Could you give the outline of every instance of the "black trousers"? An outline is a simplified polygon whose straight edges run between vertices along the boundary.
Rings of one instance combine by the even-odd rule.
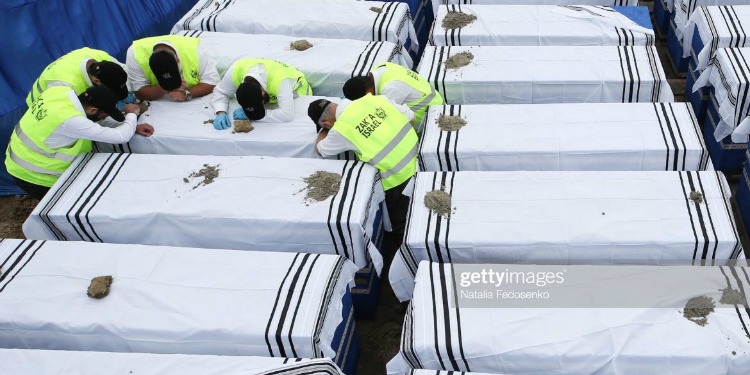
[[[382,251],[386,264],[389,265],[396,251],[401,245],[403,241],[404,233],[410,201],[409,197],[402,194],[403,190],[408,184],[410,180],[408,180],[402,184],[390,189],[385,192],[385,201],[387,209],[391,222],[393,228],[392,232],[386,232],[384,238]]]
[[[16,184],[29,195],[34,198],[41,200],[51,188],[34,184],[20,179],[14,176],[12,176]]]

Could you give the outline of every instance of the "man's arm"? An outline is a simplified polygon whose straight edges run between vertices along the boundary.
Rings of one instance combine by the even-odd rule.
[[[267,122],[288,122],[294,120],[295,115],[294,96],[293,87],[294,89],[295,80],[291,79],[285,79],[281,84],[277,95],[278,107],[272,110],[267,110],[265,117],[260,121]]]
[[[192,87],[188,88],[193,98],[201,97],[209,94],[213,91],[215,86],[220,82],[221,78],[219,74],[214,60],[207,54],[202,52],[199,45],[199,71],[200,83]]]
[[[211,99],[212,106],[215,113],[224,112],[228,112],[228,105],[229,99],[235,95],[236,89],[233,82],[231,73],[231,66],[224,77],[214,88]]]
[[[128,77],[128,82],[131,89],[135,91],[136,97],[142,100],[157,100],[166,94],[166,91],[159,86],[150,84],[143,70],[136,60],[134,50],[132,46],[127,50],[126,59],[126,69]]]
[[[193,98],[198,98],[210,94],[214,89],[215,85],[202,82],[198,83],[198,84],[187,89],[191,94]]]
[[[125,121],[114,127],[103,126],[96,123],[83,116],[79,116],[68,119],[55,131],[65,136],[76,139],[87,139],[92,141],[96,141],[116,144],[127,143],[135,132],[137,120],[137,115],[134,113],[128,113],[125,117]],[[109,119],[111,125],[114,120]]]
[[[315,144],[316,151],[320,157],[325,157],[321,152],[319,146],[320,142],[324,140],[328,135],[328,129],[321,129],[321,130],[317,135],[316,141]]]
[[[394,107],[400,112],[407,117],[409,121],[410,121],[414,120],[415,116],[414,112],[406,105],[404,104],[394,104]]]

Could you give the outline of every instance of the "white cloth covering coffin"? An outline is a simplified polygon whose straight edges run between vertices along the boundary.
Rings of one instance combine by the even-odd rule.
[[[674,15],[673,17],[673,21],[675,25],[675,35],[678,41],[683,41],[683,46],[690,43],[690,40],[684,42],[683,38],[687,29],[686,26],[694,11],[698,8],[704,6],[740,5],[750,5],[750,0],[672,0],[674,9],[672,11]]]
[[[613,46],[638,45],[643,46],[654,45],[655,38],[653,29],[644,28],[622,14],[608,7],[582,6],[530,5],[449,5],[440,7],[430,34],[432,45],[477,46],[547,46],[551,45],[564,46],[595,46],[604,45]],[[440,26],[449,12],[460,12],[478,17],[468,25],[461,28],[447,29]]]
[[[742,375],[750,373],[750,310],[747,305],[729,305],[719,303],[723,288],[748,291],[750,269],[741,267],[658,267],[662,272],[680,275],[679,281],[684,281],[688,272],[693,273],[694,284],[681,285],[654,271],[653,267],[616,266],[568,266],[565,281],[575,272],[602,272],[603,267],[623,275],[621,279],[638,281],[639,275],[654,282],[663,295],[654,294],[655,303],[631,304],[637,307],[602,307],[456,308],[452,299],[456,290],[451,265],[424,262],[420,264],[415,293],[404,320],[400,351],[387,366],[389,374],[401,373],[411,368],[460,370],[492,373],[577,375],[584,374],[713,374]],[[706,326],[701,326],[683,317],[683,305],[694,296],[686,297],[686,288],[700,290],[715,301],[716,307],[708,316]],[[586,295],[613,296],[597,280],[576,285]],[[518,272],[543,272],[549,270],[542,266],[513,267]],[[648,287],[639,282],[630,292],[649,291]],[[626,295],[625,286],[608,282]],[[678,293],[667,293],[668,288],[674,288]],[[553,295],[555,290],[541,288]],[[496,289],[510,290],[513,285]]]
[[[675,260],[724,260],[737,258],[742,251],[730,204],[731,190],[721,172],[674,172],[638,171],[600,172],[421,172],[417,174],[404,241],[390,268],[390,281],[397,296],[402,300],[410,298],[417,266],[421,260],[458,263],[600,263],[637,263],[658,264]],[[425,194],[442,188],[451,195],[452,212],[449,219],[434,214],[424,205]]]
[[[212,120],[215,115],[210,103],[210,95],[187,102],[174,102],[166,100],[152,101],[149,109],[139,117],[139,123],[149,123],[156,129],[151,137],[134,136],[128,143],[115,145],[99,143],[95,143],[95,150],[101,152],[127,152],[147,154],[214,155],[231,156],[241,156],[246,155],[305,158],[318,158],[314,148],[314,142],[316,138],[316,127],[307,114],[308,104],[322,97],[306,96],[295,98],[295,117],[293,121],[281,123],[269,123],[261,121],[252,121],[253,130],[248,133],[235,133],[232,129],[216,130],[208,120]],[[239,107],[236,101],[233,97],[229,102],[230,112]],[[339,98],[326,97],[331,101]]]
[[[750,48],[721,48],[716,51],[715,57],[698,78],[693,87],[693,91],[706,86],[713,86],[713,95],[716,100],[720,120],[713,135],[718,142],[730,134],[732,141],[736,143],[748,142],[750,131],[750,121],[747,116],[750,112]]]
[[[0,241],[0,263],[4,265],[0,285],[0,346],[6,348],[80,350],[90,351],[230,355],[245,355],[312,358],[331,357],[338,355],[331,346],[336,329],[342,321],[343,300],[357,267],[340,256],[317,254],[279,253],[54,241],[10,240]],[[100,300],[86,296],[92,278],[105,275],[113,276],[109,294]]]
[[[86,351],[4,349],[0,349],[0,373],[18,375],[96,375],[107,374],[128,375],[132,374],[145,375],[227,375],[235,374],[276,375],[293,375],[303,371],[307,374],[316,375],[341,375],[340,369],[329,359],[296,359],[267,357],[167,354],[98,352]]]
[[[366,74],[374,67],[385,62],[392,62],[409,68],[413,66],[412,59],[403,48],[391,42],[381,41],[367,41],[348,39],[336,39],[304,38],[280,35],[252,35],[237,33],[228,33],[188,30],[178,32],[177,35],[197,37],[202,41],[200,45],[216,62],[219,73],[223,75],[235,59],[250,57],[274,59],[294,67],[303,72],[315,95],[341,97],[343,84],[353,76]],[[289,44],[300,39],[308,40],[313,46],[303,51],[291,49]]]
[[[689,19],[684,30],[683,49],[683,58],[691,57],[691,50],[696,46],[692,43],[697,29],[700,42],[700,50],[692,51],[697,61],[697,70],[703,70],[718,48],[744,47],[750,44],[747,34],[750,30],[750,6],[743,6],[706,6],[697,8]]]
[[[416,51],[419,46],[407,3],[397,2],[336,0],[259,0],[247,1],[225,0],[201,0],[172,27],[172,33],[182,30],[195,30],[257,34],[273,34],[304,37],[338,39],[352,39],[368,41],[389,41]],[[374,7],[381,11],[370,10]]]
[[[572,170],[706,170],[709,159],[698,124],[689,103],[579,103],[575,104],[513,104],[497,105],[431,106],[425,119],[420,148],[421,170],[428,171]],[[467,123],[457,131],[442,131],[437,123],[441,116],[451,116],[463,118]]]
[[[437,14],[440,5],[455,4],[468,4],[491,5],[591,5],[614,6],[638,6],[638,0],[431,0],[433,7],[433,14]]]
[[[406,375],[503,375],[495,373],[493,374],[472,372],[440,371],[430,370],[417,369],[413,369],[403,374]]]
[[[426,46],[417,72],[424,77],[441,93],[447,104],[513,104],[585,102],[589,103],[616,102],[672,102],[674,97],[663,70],[655,47],[630,46],[626,47],[610,46],[462,46],[448,47]],[[474,59],[466,66],[446,69],[445,61],[461,52],[470,52]]]
[[[368,265],[368,251],[378,270],[382,264],[380,254],[371,241],[373,224],[380,202],[385,198],[379,176],[371,165],[354,161],[260,157],[118,154],[89,154],[76,160],[34,210],[22,227],[28,239],[80,240],[93,242],[130,243],[208,248],[337,254],[348,258],[360,267]],[[320,202],[305,202],[305,179],[317,171],[333,172],[342,175],[338,193]],[[218,175],[212,183],[202,185],[203,177],[188,177],[205,165],[218,167]]]

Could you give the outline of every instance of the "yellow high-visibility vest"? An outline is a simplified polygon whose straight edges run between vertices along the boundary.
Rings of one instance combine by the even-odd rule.
[[[372,69],[374,71],[385,66],[385,71],[381,74],[379,82],[376,83],[377,87],[377,92],[381,93],[384,85],[394,80],[404,82],[414,89],[422,93],[421,97],[409,103],[398,103],[401,104],[407,104],[410,109],[415,113],[415,119],[411,122],[417,125],[421,123],[428,106],[433,105],[442,105],[444,101],[440,93],[431,86],[428,81],[413,71],[400,65],[386,62]]]
[[[243,82],[248,70],[258,64],[262,64],[266,71],[267,86],[266,91],[270,97],[269,104],[275,104],[278,102],[277,97],[281,83],[286,79],[292,79],[296,82],[293,89],[296,98],[298,96],[312,95],[312,91],[303,73],[296,69],[284,63],[269,59],[253,58],[236,60],[233,66],[232,77],[233,82],[236,88]]]
[[[200,83],[198,45],[200,41],[198,38],[184,36],[170,35],[140,39],[133,42],[134,54],[135,59],[145,74],[150,84],[154,85],[159,84],[149,65],[149,60],[153,52],[154,46],[163,42],[167,42],[175,48],[182,68],[182,80],[186,82],[188,88],[192,87]]]

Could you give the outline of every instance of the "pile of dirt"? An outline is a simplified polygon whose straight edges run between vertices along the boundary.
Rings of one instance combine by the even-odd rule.
[[[474,57],[472,53],[468,51],[464,51],[450,57],[446,60],[445,65],[447,69],[453,69],[462,67],[467,65],[473,61]]]
[[[151,104],[150,102],[146,101],[142,101],[136,104],[140,107],[140,112],[141,116],[143,114],[150,108]]]
[[[695,191],[691,191],[690,195],[689,196],[692,201],[693,201],[697,204],[701,204],[703,201],[703,195],[699,192]]]
[[[308,41],[304,39],[303,40],[299,40],[295,41],[290,44],[290,48],[293,50],[302,51],[304,51],[314,46]]]
[[[87,296],[92,298],[99,299],[106,297],[109,294],[111,285],[113,280],[112,276],[108,275],[106,276],[99,276],[92,279],[90,284],[87,290]]]
[[[714,312],[715,304],[712,298],[707,296],[697,296],[699,297],[694,297],[687,301],[682,315],[689,320],[701,326],[705,326],[707,323],[707,316],[712,312]]]
[[[0,197],[0,238],[13,238],[22,239],[26,238],[22,231],[22,225],[39,202],[40,201],[29,196],[7,196],[5,197]]]
[[[378,7],[370,7],[369,9],[374,12],[379,13],[383,12],[382,11],[382,8]]]
[[[742,305],[748,302],[744,294],[737,290],[728,287],[723,289],[719,289],[723,292],[720,301],[721,304],[738,305]]]
[[[233,123],[234,128],[233,132],[236,133],[246,133],[252,131],[254,128],[249,120],[234,120]]]
[[[215,119],[209,119],[207,120],[206,120],[202,123],[205,124],[213,124],[214,120]]]
[[[425,194],[424,201],[424,205],[433,213],[437,215],[441,216],[445,218],[449,218],[451,213],[451,196],[446,192],[442,190],[435,190]]]
[[[455,29],[464,27],[470,24],[478,18],[474,15],[468,14],[460,12],[449,11],[446,16],[443,20],[441,26],[445,29]]]
[[[306,183],[306,187],[299,191],[306,190],[305,200],[307,204],[317,202],[323,201],[334,195],[338,192],[341,180],[341,175],[339,174],[325,171],[317,171],[302,180]]]
[[[445,115],[441,114],[437,120],[439,128],[443,131],[456,131],[460,129],[466,125],[466,120],[458,116],[453,116]]]
[[[203,164],[203,168],[202,168],[197,172],[192,172],[186,177],[182,179],[186,183],[190,182],[189,178],[202,177],[204,178],[198,184],[193,187],[194,190],[201,185],[207,185],[213,183],[215,179],[219,176],[220,169],[217,167],[220,165],[213,165]]]

